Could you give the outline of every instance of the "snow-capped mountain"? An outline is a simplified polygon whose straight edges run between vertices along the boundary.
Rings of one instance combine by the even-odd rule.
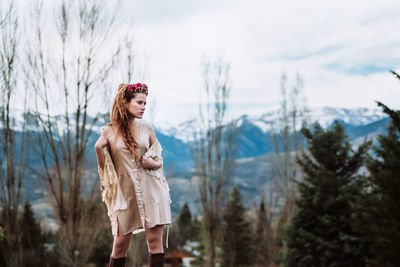
[[[244,192],[244,199],[248,200],[257,195],[259,185],[268,183],[269,176],[268,157],[270,152],[274,151],[274,146],[271,136],[271,129],[282,121],[281,116],[276,109],[259,115],[243,115],[235,118],[238,131],[234,141],[237,145],[236,166],[233,175],[233,179]],[[171,195],[175,202],[174,212],[178,212],[184,203],[197,197],[192,191],[196,189],[192,158],[190,152],[190,146],[196,121],[194,119],[174,125],[153,125],[157,136],[163,148],[164,167],[171,186]],[[353,109],[326,107],[312,108],[304,117],[310,124],[317,121],[325,128],[331,125],[334,120],[339,120],[345,125],[346,133],[354,146],[361,144],[366,136],[370,138],[385,131],[385,127],[388,123],[388,117],[378,109],[362,108]],[[108,117],[101,115],[99,119],[95,124],[89,143],[87,151],[87,159],[85,167],[87,171],[93,173],[97,173],[97,165],[95,152],[93,146],[100,134],[100,129],[107,123]],[[41,197],[39,190],[41,188],[37,177],[31,173],[27,173],[27,177],[24,178],[23,190],[26,198],[32,201],[37,200]],[[27,164],[34,168],[42,168],[41,164],[33,150],[33,146],[28,146],[25,152],[28,156]],[[17,131],[21,129],[25,117],[22,111],[13,110],[12,114],[13,128]],[[52,118],[62,132],[66,124],[65,116],[59,115]],[[76,122],[72,114],[70,118],[72,124]],[[16,134],[17,144],[21,135]],[[89,124],[94,118],[88,117]],[[300,119],[297,126],[299,130],[301,121]],[[29,130],[35,129],[28,127]],[[0,149],[0,158],[2,152]]]
[[[312,110],[311,115],[311,120],[319,122],[321,126],[326,127],[330,125],[334,120],[339,120],[347,124],[352,124],[350,125],[357,126],[366,125],[379,120],[388,116],[379,108],[361,108],[363,107],[353,109],[345,108],[321,107]]]
[[[371,123],[387,117],[379,108],[367,108],[363,107],[352,109],[346,108],[324,107],[314,107],[302,116],[300,116],[296,124],[296,129],[300,129],[302,120],[303,117],[309,124],[318,121],[321,126],[325,128],[332,124],[336,119],[346,124],[357,126],[367,125]],[[241,127],[244,121],[245,121],[256,126],[264,133],[270,131],[272,127],[280,122],[281,115],[279,110],[272,110],[263,114],[254,116],[244,114],[238,118],[237,126]],[[185,142],[191,141],[193,137],[193,132],[195,124],[195,120],[189,120],[175,125],[167,125],[169,126],[156,127],[158,131],[166,135],[173,136]]]
[[[20,109],[10,109],[10,114],[11,128],[17,131],[22,131],[23,126],[25,126],[25,130],[34,131],[38,130],[35,124],[35,117],[36,115],[24,110]],[[57,126],[57,130],[61,133],[65,132],[67,128],[67,116],[59,114],[50,117],[50,121]],[[101,132],[101,127],[107,124],[108,117],[103,114],[99,114],[96,122],[94,123],[92,131],[95,132]],[[76,114],[71,113],[68,117],[69,121],[70,129],[75,129],[76,125]],[[88,115],[86,118],[86,122],[87,128],[91,126],[94,120],[94,116]],[[45,120],[47,119],[47,115],[44,112],[39,115]],[[83,116],[81,113],[80,123],[82,123]],[[0,129],[2,126],[0,123]]]
[[[299,117],[296,126],[298,130],[301,126],[301,119],[304,118],[307,122],[312,123],[318,121],[321,126],[325,128],[329,126],[334,120],[338,120],[347,124],[358,126],[366,125],[384,118],[387,116],[383,113],[380,108],[367,108],[363,107],[351,109],[349,108],[325,107],[313,107],[304,114]],[[196,122],[194,118],[183,122],[179,122],[175,125],[171,124],[165,125],[153,125],[156,130],[161,133],[168,136],[172,136],[185,142],[192,140]],[[280,110],[272,110],[260,115],[248,115],[244,114],[236,119],[239,128],[245,119],[260,129],[265,133],[269,131],[273,125],[279,123],[281,117]],[[22,128],[25,115],[23,110],[15,109],[11,109],[11,115],[13,128],[19,132]],[[108,123],[104,115],[100,115],[98,121],[94,124],[93,132],[100,132],[101,128]],[[63,115],[57,115],[53,117],[54,122],[57,122],[59,129],[61,130],[66,128],[66,117]],[[74,128],[75,116],[71,114],[69,117],[71,127]],[[88,115],[88,125],[92,122],[92,117]]]

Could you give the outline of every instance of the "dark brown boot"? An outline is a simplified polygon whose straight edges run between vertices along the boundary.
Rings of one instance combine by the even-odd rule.
[[[109,267],[125,267],[127,257],[117,258],[113,258],[111,255],[110,258]]]
[[[164,265],[164,253],[157,253],[153,254],[149,253],[148,256],[148,267],[163,267]]]

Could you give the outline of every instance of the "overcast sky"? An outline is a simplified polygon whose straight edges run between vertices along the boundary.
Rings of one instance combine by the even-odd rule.
[[[400,70],[400,6],[396,0],[366,1],[278,1],[256,0],[205,0],[199,1],[177,0],[164,1],[160,0],[134,1],[126,3],[125,16],[130,17],[138,51],[147,55],[147,80],[149,84],[151,97],[156,98],[155,122],[181,121],[194,113],[197,100],[197,91],[202,87],[201,70],[201,58],[203,54],[212,55],[223,54],[231,64],[231,82],[232,88],[230,100],[233,115],[246,114],[260,114],[278,105],[280,94],[280,77],[283,72],[287,73],[289,81],[293,81],[297,71],[303,76],[305,93],[309,106],[360,107],[376,107],[375,100],[379,100],[396,108],[400,108],[400,82],[389,73],[389,69]]]
[[[176,124],[194,116],[197,107],[198,93],[202,87],[201,60],[203,55],[213,56],[222,55],[231,64],[230,79],[231,88],[229,117],[245,114],[256,115],[276,108],[280,101],[280,77],[284,71],[288,75],[289,83],[293,83],[297,72],[303,77],[305,96],[310,107],[330,106],[337,107],[376,107],[375,100],[380,100],[394,108],[400,108],[400,83],[388,70],[400,71],[400,6],[397,0],[329,1],[312,0],[286,1],[248,0],[204,0],[200,1],[178,0],[123,0],[121,8],[122,16],[118,32],[130,32],[134,37],[138,64],[146,66],[144,79],[132,82],[146,82],[149,86],[148,109],[145,113],[144,120],[153,120],[156,125]],[[110,88],[113,96],[122,81],[116,78],[114,88]]]

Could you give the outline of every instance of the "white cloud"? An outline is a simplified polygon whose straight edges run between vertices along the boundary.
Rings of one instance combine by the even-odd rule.
[[[194,5],[191,12],[189,6],[184,7],[190,16],[177,16],[176,20],[155,20],[151,23],[141,22],[138,16],[135,26],[138,44],[146,49],[152,56],[150,64],[150,80],[154,87],[159,109],[166,110],[171,108],[171,113],[180,114],[179,118],[172,116],[165,117],[159,113],[155,120],[178,120],[185,117],[186,107],[196,102],[196,90],[202,88],[200,61],[202,53],[213,52],[223,49],[231,64],[232,92],[231,101],[236,110],[231,113],[253,113],[261,111],[264,102],[266,108],[279,104],[279,84],[282,71],[288,72],[289,78],[293,79],[297,70],[304,76],[306,93],[310,107],[323,105],[349,107],[375,107],[374,100],[380,100],[394,107],[399,107],[400,83],[388,72],[373,72],[380,69],[400,69],[400,55],[398,51],[399,36],[393,33],[400,25],[398,14],[400,10],[397,1],[337,1],[333,2],[319,1],[271,1],[251,0],[227,2],[222,5],[217,3],[213,9],[209,9],[208,2],[198,11],[199,5]]]
[[[124,1],[121,7],[122,16],[120,20],[121,25],[110,39],[119,37],[127,31],[135,36],[136,47],[139,55],[146,54],[147,82],[150,86],[149,105],[155,100],[155,123],[168,122],[176,124],[195,115],[198,92],[202,87],[201,66],[201,58],[203,54],[216,54],[222,51],[231,65],[231,115],[261,113],[279,105],[280,98],[280,77],[283,71],[288,72],[289,80],[293,80],[297,71],[304,77],[305,93],[311,107],[325,105],[343,107],[376,107],[374,100],[379,100],[395,108],[400,108],[400,84],[386,69],[394,69],[400,72],[400,54],[398,49],[400,37],[395,30],[400,28],[400,7],[396,0],[366,1],[322,1],[312,0],[290,1],[244,0],[193,1],[179,0],[166,1],[156,0],[136,1]],[[117,80],[112,90],[116,91],[118,84],[125,81]]]

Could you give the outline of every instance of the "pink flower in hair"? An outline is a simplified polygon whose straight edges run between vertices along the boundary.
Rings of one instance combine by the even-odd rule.
[[[127,90],[129,91],[140,92],[146,93],[144,94],[148,95],[148,86],[146,84],[142,83],[138,83],[134,84],[130,84],[127,86]]]

